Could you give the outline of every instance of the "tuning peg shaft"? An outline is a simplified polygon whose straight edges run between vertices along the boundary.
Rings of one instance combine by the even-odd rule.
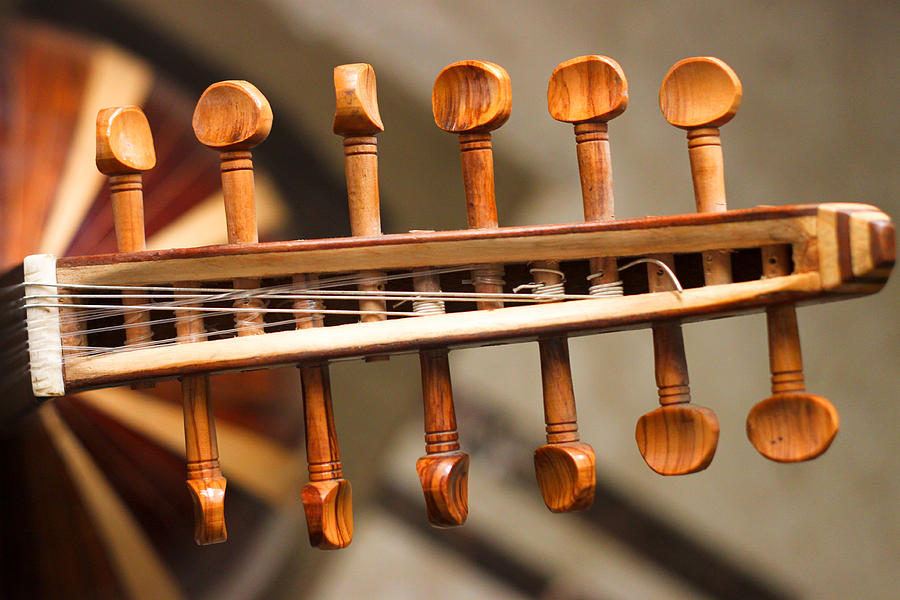
[[[258,241],[252,156],[250,150],[266,139],[271,129],[273,117],[270,105],[264,95],[254,86],[247,81],[231,80],[211,84],[201,96],[194,111],[192,123],[196,137],[203,144],[220,152],[223,195],[226,215],[229,244],[252,244]],[[237,313],[236,326],[240,336],[264,333],[264,320],[261,312],[249,311]],[[249,298],[236,301],[235,308],[263,308],[262,301]],[[254,289],[259,287],[259,280],[239,279],[234,282],[235,289]]]
[[[772,390],[772,396],[755,405],[748,415],[746,423],[747,436],[755,448],[765,457],[778,462],[798,462],[815,458],[827,450],[839,429],[839,416],[833,405],[826,398],[806,393],[798,325],[794,305],[772,305],[766,311]],[[789,256],[787,246],[769,246],[762,249],[764,277],[787,275],[789,271]]]
[[[152,168],[156,162],[151,131],[145,115],[137,106],[105,108],[99,112],[97,122],[97,165],[99,170],[110,177],[110,191],[119,253],[145,250],[142,184],[141,172]],[[187,468],[187,485],[194,503],[195,521],[195,540],[200,546],[225,541],[227,536],[224,518],[224,496],[226,481],[220,470],[212,406],[209,399],[209,381],[206,375],[183,377],[182,388]],[[125,319],[127,344],[145,343],[152,338],[146,311],[127,311]],[[176,327],[179,338],[191,341],[203,337],[202,317],[193,312],[177,311]],[[130,301],[125,297],[122,304],[141,304],[139,300]]]
[[[496,228],[498,224],[495,196],[491,132],[505,123],[511,112],[511,86],[509,76],[501,66],[484,61],[468,60],[454,63],[444,68],[437,77],[433,88],[432,99],[433,114],[437,126],[446,131],[459,134],[463,178],[466,200],[468,228]],[[482,265],[472,273],[476,293],[503,293],[503,268],[497,265]],[[479,300],[479,309],[502,308],[502,300]]]
[[[636,440],[642,456],[650,468],[662,475],[683,475],[703,470],[711,463],[716,450],[719,433],[719,423],[713,411],[707,408],[691,404],[688,370],[681,324],[661,324],[653,327],[654,361],[660,408],[644,415],[639,419],[636,429]],[[657,265],[649,265],[648,270],[650,292],[659,292],[675,290],[674,284],[667,277],[663,269]],[[661,255],[656,258],[674,269],[673,255]]]
[[[428,517],[432,524],[439,527],[461,526],[465,521],[468,513],[467,485],[469,464],[469,456],[460,450],[450,376],[448,353],[446,348],[420,351],[420,362],[424,403],[426,455],[418,459],[416,467],[425,498]]]
[[[378,108],[375,73],[371,65],[363,63],[339,65],[334,70],[334,79],[336,102],[333,131],[344,138],[345,169],[350,212],[351,232],[353,236],[381,236],[380,203],[378,181],[377,134],[384,130]],[[360,303],[363,322],[386,320],[386,302],[382,299],[362,299]],[[358,277],[368,281],[359,285],[360,291],[375,292],[384,290],[383,272],[361,272]]]
[[[698,212],[721,212],[727,210],[725,191],[724,166],[719,128],[731,120],[738,110],[742,96],[741,83],[734,71],[723,61],[712,57],[695,57],[679,61],[667,73],[660,88],[659,99],[661,111],[670,124],[686,130],[696,206]],[[707,285],[726,284],[732,281],[730,257],[726,251],[708,251],[703,254],[704,274]]]

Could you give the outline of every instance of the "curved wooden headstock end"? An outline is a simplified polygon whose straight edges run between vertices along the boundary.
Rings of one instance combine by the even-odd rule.
[[[186,483],[193,501],[195,530],[194,534],[195,542],[199,545],[207,545],[225,542],[227,538],[224,511],[224,503],[226,483],[226,479],[222,475],[197,479],[192,478],[187,480]]]
[[[273,115],[270,104],[263,94],[250,82],[239,80],[229,80],[212,84],[203,93],[198,101],[193,115],[192,124],[197,139],[206,146],[223,151],[250,150],[266,139],[271,130],[273,119]]]
[[[489,132],[502,126],[511,115],[511,82],[508,73],[500,66],[486,61],[474,60],[466,60],[454,63],[444,68],[438,75],[434,84],[432,96],[433,116],[438,127],[448,132],[460,133]]]
[[[338,549],[347,547],[352,542],[353,530],[352,503],[352,489],[349,480],[340,478],[331,480],[309,482],[303,487],[301,496],[306,516],[310,542],[312,546],[322,549]]]
[[[375,73],[371,65],[364,63],[355,63],[334,67],[334,81],[336,100],[333,133],[344,136],[372,136],[385,130],[378,109]]]
[[[742,96],[742,85],[736,73],[722,60],[712,57],[695,57],[682,60],[673,65],[664,78],[659,93],[660,108],[667,121],[674,126],[684,129],[692,129],[704,127],[719,127],[731,120],[738,110]]]
[[[628,82],[621,67],[614,59],[597,55],[589,55],[574,58],[558,65],[551,75],[548,87],[548,110],[553,118],[560,121],[572,123],[589,122],[606,122],[623,113],[627,107],[628,99]]]
[[[535,474],[544,501],[549,510],[555,513],[585,510],[593,504],[596,481],[595,456],[593,448],[588,444],[580,442],[558,444],[547,444],[538,448],[534,455]]]
[[[470,456],[461,450],[443,453],[426,455],[418,459],[416,467],[424,495],[429,522],[436,527],[451,527],[463,525],[468,515],[468,494],[467,487]]]
[[[719,435],[719,422],[713,411],[707,408],[685,403],[663,406],[642,416],[637,424],[635,437],[641,454],[650,468],[661,475],[682,475],[700,471],[708,467],[714,457]]]
[[[816,458],[828,449],[839,429],[839,415],[834,406],[824,397],[801,392],[797,393],[778,393],[756,404],[747,416],[746,427],[748,439],[760,454],[771,460],[784,463],[805,461]]]
[[[116,175],[141,172],[152,169],[156,163],[156,158],[151,130],[146,117],[138,106],[121,106],[101,109],[98,113],[96,127],[96,163],[99,170],[106,175]]]

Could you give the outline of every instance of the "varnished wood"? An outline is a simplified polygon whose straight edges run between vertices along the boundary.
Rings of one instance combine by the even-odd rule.
[[[648,230],[631,221],[461,232],[398,234],[375,238],[271,243],[258,246],[182,249],[166,256],[153,252],[108,256],[60,259],[56,266],[60,283],[165,283],[172,272],[206,272],[213,281],[233,275],[260,277],[309,266],[316,270],[340,272],[366,269],[411,268],[432,264],[471,264],[474,256],[516,262],[527,256],[585,256],[620,253],[614,248],[620,243],[628,255],[653,254],[653,248],[697,252],[709,247],[762,246],[776,241],[794,246],[794,274],[782,277],[685,290],[682,294],[652,294],[517,307],[482,314],[471,312],[330,327],[327,336],[307,331],[269,333],[258,341],[237,339],[199,342],[184,350],[177,346],[143,349],[70,361],[65,368],[65,388],[72,389],[197,373],[264,367],[313,360],[409,351],[432,345],[455,347],[528,340],[547,335],[577,335],[646,327],[663,319],[687,322],[750,312],[779,302],[809,303],[878,292],[894,264],[885,253],[884,238],[894,235],[889,217],[869,206],[847,204],[757,209],[650,219]],[[848,217],[850,237],[839,236],[839,215]],[[843,274],[840,266],[846,257],[847,266]]]
[[[352,490],[350,482],[344,478],[333,415],[328,365],[324,364],[306,363],[300,366],[303,391],[307,457],[310,480],[304,487],[301,495],[307,522],[308,532],[311,545],[323,549],[339,549],[350,545],[353,533],[352,502]]]
[[[585,221],[606,221],[614,219],[613,183],[607,122],[625,112],[628,100],[628,85],[624,72],[617,62],[605,56],[590,55],[575,58],[558,65],[551,76],[548,88],[548,108],[553,119],[574,124]],[[608,284],[618,281],[618,268],[614,257],[596,257],[591,259],[592,284]]]
[[[426,455],[418,459],[416,468],[424,494],[428,519],[434,526],[447,527],[462,525],[465,521],[468,513],[467,483],[468,479],[469,456],[460,450],[453,400],[447,349],[421,350],[420,359],[424,404]]]
[[[690,404],[691,400],[688,371],[681,326],[678,322],[653,325],[654,365],[660,408],[644,415],[639,419],[636,429],[636,440],[642,456],[650,468],[662,475],[682,475],[704,470],[712,461],[717,445],[719,430],[718,420],[710,409]],[[651,292],[673,291],[675,287],[658,265],[650,264],[648,268],[649,287]],[[657,259],[674,268],[674,258],[670,255],[657,255]]]
[[[97,120],[97,168],[110,177],[110,196],[112,202],[117,243],[120,253],[145,250],[145,235],[141,172],[152,168],[156,161],[151,131],[144,113],[137,106],[107,108],[100,111]],[[227,539],[224,515],[224,498],[226,482],[220,470],[212,405],[209,398],[209,376],[204,374],[185,377],[182,382],[187,479],[186,483],[194,505],[194,539],[199,546],[223,542]],[[152,337],[146,312],[129,311],[124,315],[125,325],[133,325],[126,330],[126,343],[133,344],[148,342]],[[200,341],[204,331],[202,317],[189,311],[179,311],[176,315],[176,332],[185,341]],[[142,304],[144,299],[130,300],[126,297],[122,304]],[[136,328],[133,323],[145,323]]]
[[[258,242],[251,149],[266,139],[272,127],[273,115],[268,101],[256,87],[245,81],[232,80],[211,84],[201,96],[194,111],[192,123],[196,137],[203,144],[221,152],[222,188],[225,208],[229,244],[254,244]],[[253,335],[263,333],[264,321],[261,312],[244,312],[235,317],[238,335]],[[262,302],[256,299],[243,299],[235,302],[235,308],[262,308]],[[259,281],[252,279],[235,279],[235,288],[251,289],[259,286]]]
[[[467,496],[469,455],[459,450],[458,437],[447,348],[436,348],[420,351],[426,447],[426,455],[417,460],[417,470],[425,499],[429,522],[438,527],[462,526],[468,513]],[[415,292],[441,292],[439,279],[435,274],[414,275],[413,284]],[[439,304],[440,310],[444,309],[443,304]]]
[[[333,130],[344,138],[345,170],[347,186],[351,231],[354,236],[382,236],[378,179],[377,140],[375,135],[384,129],[378,109],[375,73],[370,64],[358,63],[334,67],[334,78],[336,102]],[[361,315],[361,320],[366,322],[385,320],[386,304],[384,300],[364,299],[359,302],[361,310],[370,313]],[[383,273],[369,271],[358,274],[361,278],[373,280],[359,285],[361,291],[374,292],[384,290]]]
[[[800,341],[795,308],[788,303],[768,307],[766,311],[772,388],[772,396],[754,406],[748,415],[746,427],[748,437],[756,449],[765,457],[780,462],[796,462],[816,458],[830,446],[839,428],[839,416],[833,405],[825,398],[806,393],[805,388]],[[789,259],[787,246],[767,246],[762,251],[764,277],[775,277],[783,275],[788,271]]]
[[[468,60],[454,63],[444,68],[435,79],[432,95],[432,107],[436,124],[442,129],[459,135],[468,224],[471,229],[497,228],[498,222],[495,198],[493,160],[490,132],[504,124],[511,113],[511,85],[509,76],[501,66],[486,61]],[[473,285],[478,293],[498,293],[504,290],[499,282],[503,276],[502,266],[484,263],[473,272]],[[502,302],[494,300],[479,301],[479,309],[502,308]]]
[[[828,204],[754,208],[716,213],[690,214],[599,222],[489,229],[388,234],[375,238],[334,238],[150,251],[141,253],[64,257],[57,258],[57,281],[65,284],[132,284],[168,281],[174,269],[199,281],[215,281],[232,276],[257,278],[283,276],[298,272],[337,273],[369,269],[393,269],[470,264],[486,258],[498,262],[528,262],[534,260],[569,260],[589,257],[597,253],[628,256],[661,253],[688,253],[721,248],[757,248],[775,243],[792,245],[795,269],[801,272],[820,271],[825,286],[832,288],[855,278],[884,273],[892,266],[893,225],[889,216],[867,204]],[[845,215],[852,221],[851,236],[843,241],[837,230],[838,215]],[[851,270],[842,274],[840,262],[845,256],[850,260]]]
[[[534,455],[535,474],[545,503],[552,512],[564,512],[588,509],[593,502],[596,480],[594,451],[590,445],[580,442],[567,339],[560,336],[539,339],[539,350],[547,444],[537,449]]]
[[[710,57],[697,57],[682,60],[675,64],[665,76],[659,92],[660,107],[666,119],[670,124],[687,130],[689,153],[697,212],[719,212],[727,210],[724,175],[724,165],[718,128],[728,122],[736,114],[742,95],[742,86],[735,72],[723,61]],[[704,269],[707,285],[730,283],[731,279],[730,256],[721,252],[709,252],[704,255]]]
[[[138,252],[146,249],[143,207],[142,172],[152,169],[157,164],[152,136],[148,121],[140,108],[134,106],[105,108],[99,111],[97,117],[96,140],[96,163],[99,171],[108,176],[118,252]],[[148,324],[149,313],[145,311],[127,311],[124,315],[125,324],[129,326],[125,331],[126,343],[131,344],[147,342],[152,339],[152,333]],[[138,305],[143,303],[143,299],[133,299],[125,297],[122,305]]]

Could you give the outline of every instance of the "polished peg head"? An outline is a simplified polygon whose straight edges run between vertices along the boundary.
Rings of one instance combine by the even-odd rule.
[[[156,163],[156,158],[150,126],[142,110],[135,106],[105,108],[98,112],[96,130],[96,163],[99,170],[106,175],[117,175],[140,172],[152,169]]]
[[[308,482],[303,488],[301,496],[306,516],[310,542],[312,546],[322,549],[339,549],[348,546],[351,542],[353,534],[352,503],[352,489],[349,480],[341,478],[332,480]]]
[[[660,475],[683,475],[703,470],[710,464],[714,456],[719,436],[719,424],[714,412],[707,408],[686,403],[663,406],[644,415],[639,419],[636,429],[636,441],[642,456],[649,467]]]
[[[425,498],[428,520],[434,527],[456,527],[465,523],[468,513],[468,502],[467,485],[470,458],[466,453],[458,451],[423,456],[417,460],[416,467]]]
[[[660,108],[667,121],[674,126],[685,129],[692,129],[704,127],[719,127],[730,121],[737,111],[742,97],[742,88],[741,83],[735,72],[722,60],[712,57],[696,57],[682,60],[675,64],[666,75],[662,83],[659,94]]]
[[[596,483],[596,461],[594,451],[590,445],[580,442],[571,442],[563,444],[547,444],[535,450],[534,461],[536,477],[544,501],[549,510],[556,513],[585,510],[591,506],[594,499]]]
[[[201,96],[197,104],[193,115],[192,124],[197,139],[206,146],[223,151],[250,150],[267,138],[272,126],[273,116],[269,103],[263,94],[249,82],[237,80],[230,80],[215,83],[208,87]]]
[[[432,96],[433,115],[437,126],[446,131],[456,133],[489,132],[503,125],[511,114],[511,85],[509,76],[503,68],[493,63],[477,60],[466,60],[449,65],[440,72],[435,81]]]
[[[548,106],[551,116],[557,120],[570,123],[593,122],[605,122],[618,116],[626,109],[628,101],[628,84],[621,66],[614,60],[604,56],[589,55],[571,59],[558,65],[551,76],[548,88]]]
[[[810,394],[809,393],[778,393],[755,405],[749,414],[746,423],[747,436],[755,448],[765,457],[775,461],[784,463],[805,461],[815,458],[827,450],[839,429],[839,418],[837,410],[826,398]]]
[[[384,130],[377,103],[376,82],[374,70],[370,64],[356,63],[334,67],[334,80],[336,103],[333,130],[335,134],[346,136],[372,136]]]

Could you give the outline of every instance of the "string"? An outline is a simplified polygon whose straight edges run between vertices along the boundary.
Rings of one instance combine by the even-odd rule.
[[[505,302],[535,303],[562,300],[580,300],[596,298],[598,294],[565,294],[563,280],[556,284],[526,284],[516,287],[512,293],[456,292],[419,292],[370,290],[341,290],[332,288],[416,277],[474,270],[477,266],[467,265],[370,277],[344,275],[324,279],[250,289],[203,287],[106,285],[95,284],[43,283],[31,284],[65,289],[67,293],[26,295],[8,303],[12,306],[61,309],[59,316],[49,315],[31,319],[31,331],[113,317],[120,317],[128,313],[159,311],[174,312],[176,316],[64,331],[62,337],[68,339],[92,334],[174,323],[186,319],[178,313],[185,310],[202,319],[202,315],[254,313],[261,314],[291,314],[293,318],[264,324],[270,329],[317,317],[324,314],[361,316],[375,314],[394,317],[403,317],[443,313],[443,302],[472,302],[480,300],[501,300]],[[197,333],[112,347],[68,344],[62,347],[68,352],[65,359],[172,344],[181,341],[198,341]],[[392,310],[330,309],[321,305],[324,300],[362,300],[366,299],[391,300],[396,302]],[[233,301],[243,302],[249,299],[295,301],[292,308],[203,306],[197,304]],[[679,292],[684,291],[673,271],[664,263],[655,259],[637,259],[620,268],[624,270],[640,263],[656,263],[671,279]],[[238,333],[240,326],[228,329],[212,330],[199,336],[199,339],[213,339]],[[146,301],[139,304],[118,305],[88,303],[97,300],[119,300]],[[27,341],[7,349],[2,354],[14,354],[28,348]],[[413,301],[413,312],[395,310],[397,306],[408,301]],[[616,295],[622,295],[621,282],[614,282],[600,287],[618,287]],[[10,293],[28,283],[3,288],[0,293]],[[562,271],[539,269],[550,272],[562,277]],[[66,303],[44,302],[66,298]],[[532,289],[531,293],[521,293],[523,289]]]

